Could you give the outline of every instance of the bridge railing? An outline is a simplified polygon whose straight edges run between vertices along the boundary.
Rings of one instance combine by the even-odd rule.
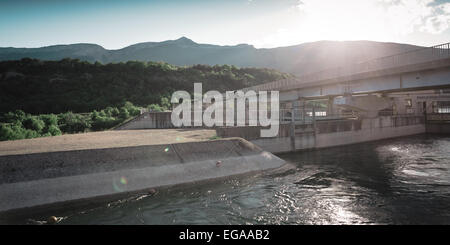
[[[329,114],[324,110],[317,108],[308,107],[306,108],[299,107],[294,109],[290,108],[286,109],[279,109],[280,114],[279,117],[281,124],[289,124],[293,122],[296,124],[311,124],[315,121],[333,120],[337,120],[350,119],[356,118],[356,114],[352,113]],[[294,114],[294,118],[292,118],[292,114]]]
[[[310,82],[342,77],[387,69],[428,62],[432,61],[436,61],[441,59],[450,58],[450,43],[443,43],[445,44],[436,45],[431,47],[427,47],[389,56],[382,57],[367,61],[350,65],[331,68],[309,74],[303,75],[295,79],[286,79],[264,84],[254,86],[242,89],[245,91],[252,90],[258,91],[259,90],[275,90],[280,88],[289,89],[296,85]]]

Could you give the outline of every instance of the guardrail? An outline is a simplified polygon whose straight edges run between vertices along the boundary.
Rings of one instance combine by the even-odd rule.
[[[343,66],[331,68],[298,77],[297,79],[286,79],[263,84],[241,89],[244,91],[253,90],[257,91],[262,90],[274,90],[282,87],[289,89],[289,87],[304,83],[329,79],[353,75],[360,73],[364,73],[392,68],[400,67],[408,65],[424,63],[425,62],[436,61],[441,59],[450,58],[450,42],[429,47],[427,47],[393,55],[382,57],[367,61],[353,64],[348,66]]]
[[[449,121],[450,123],[450,113],[431,113],[426,115],[427,121]]]

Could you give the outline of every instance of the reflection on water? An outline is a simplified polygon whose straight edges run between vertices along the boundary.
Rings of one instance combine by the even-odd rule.
[[[181,190],[168,190],[103,205],[90,210],[68,212],[59,224],[450,224],[450,137],[420,135],[415,136],[320,150],[281,155],[279,156],[293,163],[296,168],[280,174],[239,178],[213,184]]]

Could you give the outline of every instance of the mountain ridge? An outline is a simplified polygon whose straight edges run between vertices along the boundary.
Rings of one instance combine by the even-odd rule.
[[[325,40],[282,47],[257,49],[252,45],[246,44],[228,45],[200,44],[184,36],[178,39],[159,42],[145,42],[133,44],[120,49],[106,49],[98,44],[86,43],[64,44],[54,45],[37,48],[26,48],[0,47],[0,61],[11,60],[18,60],[24,58],[34,58],[44,60],[58,60],[66,58],[78,59],[90,62],[113,63],[124,62],[132,60],[143,61],[160,61],[179,66],[189,66],[198,64],[213,65],[234,65],[240,67],[254,67],[275,69],[297,75],[301,75],[322,70],[331,67],[339,66],[343,64],[354,63],[413,50],[422,47],[413,45],[389,42],[362,41],[331,41]]]

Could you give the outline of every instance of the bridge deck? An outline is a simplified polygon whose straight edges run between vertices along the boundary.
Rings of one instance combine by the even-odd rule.
[[[329,68],[321,71],[303,75],[297,78],[286,79],[258,85],[241,89],[244,91],[253,90],[258,91],[263,90],[275,90],[284,91],[314,87],[342,82],[346,82],[363,79],[409,72],[414,72],[424,70],[437,69],[443,67],[448,67],[450,64],[450,43],[446,43],[431,47],[427,47],[389,56],[378,58],[361,63],[347,64],[339,67]]]

